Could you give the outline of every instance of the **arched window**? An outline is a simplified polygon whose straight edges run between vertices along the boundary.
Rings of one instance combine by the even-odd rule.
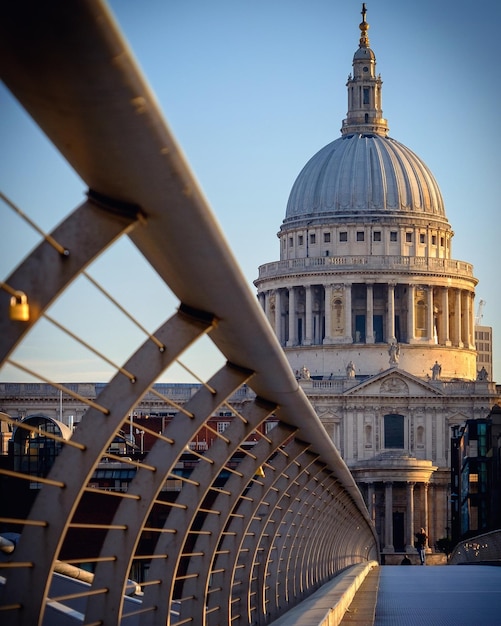
[[[388,414],[384,416],[384,434],[385,448],[398,449],[404,449],[404,416],[397,414]]]
[[[26,418],[23,422],[39,429],[39,432],[25,430],[21,427],[16,428],[13,435],[14,469],[19,472],[27,473],[33,476],[43,477],[47,475],[62,447],[62,443],[46,436],[45,432],[68,440],[70,433],[69,429],[63,424],[51,418],[41,415],[34,415]]]

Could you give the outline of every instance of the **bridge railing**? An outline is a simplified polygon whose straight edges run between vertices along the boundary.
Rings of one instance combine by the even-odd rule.
[[[295,378],[254,294],[244,279],[127,46],[105,4],[94,0],[58,1],[50,3],[5,3],[0,12],[0,69],[3,81],[88,187],[87,199],[48,235],[43,234],[39,244],[4,281],[0,293],[0,361],[74,396],[75,390],[52,380],[46,371],[33,371],[13,350],[24,345],[31,330],[48,321],[105,361],[114,371],[96,399],[77,397],[89,407],[69,438],[55,423],[35,425],[2,418],[13,431],[14,456],[0,468],[1,491],[25,496],[30,507],[3,506],[0,521],[2,531],[0,604],[2,624],[68,624],[125,623],[267,624],[312,593],[348,565],[378,559],[377,537],[357,486]],[[82,277],[101,292],[106,292],[88,272],[90,265],[123,238],[128,238],[178,300],[177,310],[152,331],[137,323],[144,336],[127,360],[96,350],[113,321],[84,339],[71,330],[71,308],[66,319],[54,318],[50,309]],[[174,415],[162,431],[146,431],[152,441],[144,455],[118,456],[112,447],[141,398],[155,391],[155,382],[188,348],[208,336],[224,363],[184,403],[159,394]],[[109,489],[92,482],[98,467],[120,461],[134,474],[124,489]],[[212,427],[211,417],[222,408],[232,416],[224,433]],[[211,432],[215,442],[204,451],[189,448],[201,432]],[[238,403],[228,404],[243,385],[253,390]],[[58,453],[48,465],[43,452],[57,445]],[[118,314],[132,317],[124,306],[109,297]],[[122,281],[128,280],[129,267],[120,267]],[[33,451],[41,465],[26,462]],[[128,579],[139,572],[137,586]]]
[[[461,564],[490,563],[488,562],[499,564],[501,561],[501,530],[496,530],[466,539],[457,544],[449,558],[448,563],[454,565]]]

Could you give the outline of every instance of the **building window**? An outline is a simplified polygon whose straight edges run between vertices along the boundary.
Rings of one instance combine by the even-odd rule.
[[[420,242],[421,244],[425,244],[425,235],[424,233],[420,233]]]
[[[339,241],[342,242],[347,242],[348,240],[348,233],[345,231],[339,233]]]
[[[28,425],[39,429],[39,432],[30,432],[21,428],[15,430],[13,436],[13,450],[14,470],[38,477],[45,477],[48,473],[62,448],[62,443],[46,436],[46,433],[62,438],[63,434],[55,421],[43,415],[33,415],[24,420]]]
[[[370,95],[369,88],[363,88],[363,104],[367,105],[370,104]]]
[[[407,243],[411,243],[412,241],[412,233],[410,232],[406,232],[406,241]]]
[[[316,237],[315,233],[311,233],[313,234],[310,234],[310,244],[315,244],[316,242]]]
[[[436,235],[432,235],[432,245],[436,246],[437,242],[437,239]]]
[[[391,231],[390,234],[390,241],[393,242],[397,242],[397,232],[395,231]]]
[[[291,236],[289,239],[289,245],[292,249],[293,245],[293,239]]]
[[[443,247],[444,247],[444,237],[441,237],[440,240],[440,246]]]
[[[217,431],[218,433],[222,433],[229,427],[230,423],[229,421],[218,421],[217,424]]]
[[[356,237],[357,241],[364,241],[364,232],[362,231],[357,231]]]
[[[404,416],[397,414],[388,414],[384,416],[384,432],[385,448],[396,449],[404,449]]]
[[[302,246],[303,245],[303,241],[304,239],[303,235],[299,235],[298,238],[298,245]]]
[[[327,232],[325,233],[324,234],[324,243],[330,243],[331,239],[331,234]]]
[[[382,241],[381,240],[381,231],[374,231],[373,234],[373,241],[378,242]]]

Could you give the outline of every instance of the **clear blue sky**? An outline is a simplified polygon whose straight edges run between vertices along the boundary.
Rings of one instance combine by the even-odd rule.
[[[169,0],[112,0],[110,6],[157,98],[168,122],[206,196],[250,285],[257,275],[257,266],[279,258],[277,232],[284,216],[288,195],[299,170],[314,153],[337,137],[347,109],[346,81],[358,43],[361,2],[350,0]],[[472,263],[479,282],[476,301],[485,300],[483,323],[494,327],[495,347],[495,377],[501,380],[501,291],[498,285],[499,206],[501,195],[499,106],[501,99],[498,29],[501,19],[501,3],[497,0],[423,0],[419,2],[367,1],[370,42],[383,80],[383,110],[390,127],[390,135],[416,152],[432,170],[441,188],[448,217],[455,232],[451,256]],[[85,188],[2,85],[0,89],[0,189],[48,232],[82,201]],[[141,283],[135,295],[126,283],[111,280],[113,294],[130,307],[152,331],[169,313],[151,311],[162,298],[150,298],[160,286],[143,278],[141,262],[125,244],[94,270],[106,282],[109,264],[130,259],[130,280]],[[47,342],[52,333],[45,324],[22,355],[57,380],[104,380],[107,371],[75,356],[61,367],[60,359],[69,358],[63,340]],[[2,237],[1,274],[6,278],[38,238],[0,205]],[[96,307],[83,287],[69,295],[66,306],[88,318]],[[22,380],[20,373],[7,367],[0,371],[0,380]],[[171,380],[184,380],[182,374],[174,370]],[[118,357],[128,357],[125,347]]]

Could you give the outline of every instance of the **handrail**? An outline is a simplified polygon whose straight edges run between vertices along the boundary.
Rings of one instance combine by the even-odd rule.
[[[0,560],[1,575],[7,579],[0,591],[2,625],[49,623],[55,610],[61,623],[72,623],[71,610],[79,612],[86,623],[175,623],[267,624],[349,565],[378,559],[377,535],[357,486],[296,379],[275,336],[231,252],[106,4],[96,0],[58,0],[48,3],[5,3],[0,10],[0,66],[1,78],[89,188],[88,198],[49,235],[69,252],[63,258],[45,239],[4,282],[27,295],[30,311],[29,321],[21,322],[7,318],[11,294],[0,289],[0,363],[4,363],[46,311],[91,262],[126,234],[179,301],[178,311],[147,336],[91,403],[71,439],[77,446],[63,446],[46,476],[32,475],[22,464],[0,474],[1,481],[32,476],[32,489],[39,492],[26,518],[2,518],[3,528],[23,531],[15,550]],[[139,460],[128,461],[133,476],[124,494],[88,485],[124,420],[181,352],[207,334],[227,362],[188,398],[170,404],[180,409]],[[241,395],[229,428],[206,450],[190,451],[190,445],[217,409]],[[56,562],[93,563],[92,585],[79,590],[56,573]],[[140,572],[141,595],[126,598],[127,580]],[[181,481],[172,478],[188,452],[194,456]],[[250,452],[241,447],[250,436],[258,440]],[[245,384],[253,393],[238,394]],[[266,427],[271,416],[274,428]]]
[[[483,564],[488,563],[497,564],[501,563],[501,530],[496,530],[462,540],[455,547],[448,561],[448,565],[469,564]]]

